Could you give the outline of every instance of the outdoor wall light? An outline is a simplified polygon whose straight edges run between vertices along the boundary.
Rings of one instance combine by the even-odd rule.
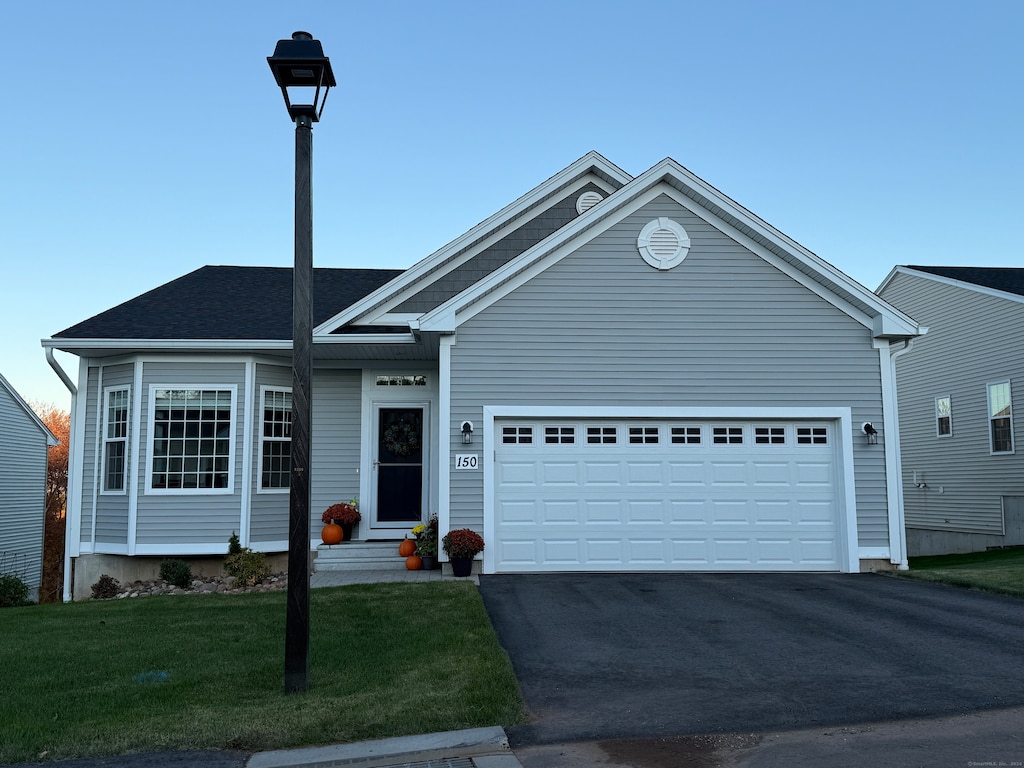
[[[862,431],[866,436],[868,444],[877,444],[877,431],[870,422],[865,422],[862,426]]]
[[[462,439],[462,443],[467,445],[472,444],[474,427],[472,422],[468,421],[464,421],[461,426]]]

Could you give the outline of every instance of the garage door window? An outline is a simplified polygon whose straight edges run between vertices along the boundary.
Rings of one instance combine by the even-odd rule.
[[[600,427],[587,427],[587,444],[600,444],[613,445],[617,443],[617,428],[613,426],[604,426]]]
[[[507,426],[502,428],[502,442],[505,444],[532,444],[533,440],[533,431],[532,427],[526,426]]]
[[[565,426],[561,427],[545,427],[545,443],[550,444],[575,444],[575,428],[570,426]]]
[[[801,427],[797,429],[797,440],[798,444],[805,444],[824,445],[828,443],[827,434],[827,429],[823,427]]]
[[[755,427],[755,443],[760,444],[772,444],[785,445],[785,427]]]
[[[743,444],[743,427],[713,427],[713,442],[716,444]]]
[[[629,442],[632,444],[658,444],[659,440],[659,428],[656,426],[642,426],[638,427],[629,427]]]
[[[671,442],[674,444],[701,444],[701,427],[697,426],[690,426],[686,427],[671,427]]]

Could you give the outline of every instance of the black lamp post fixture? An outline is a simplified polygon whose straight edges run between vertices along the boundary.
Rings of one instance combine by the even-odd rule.
[[[305,32],[295,32],[290,40],[279,40],[268,63],[284,96],[286,108],[296,127],[295,152],[295,195],[292,346],[293,368],[289,511],[288,583],[285,649],[285,693],[302,692],[308,689],[310,517],[311,389],[312,359],[312,291],[313,273],[312,250],[312,124],[320,119],[329,89],[336,85],[329,59],[324,56],[321,43]]]

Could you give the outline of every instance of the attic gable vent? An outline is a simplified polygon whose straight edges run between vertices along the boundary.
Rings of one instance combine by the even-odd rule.
[[[595,191],[588,191],[581,194],[578,198],[576,204],[576,209],[579,214],[583,214],[584,213],[603,199],[603,196],[599,193]]]
[[[647,223],[641,231],[637,242],[639,253],[648,264],[659,270],[668,270],[680,264],[685,258],[690,247],[690,239],[682,225],[666,217],[661,217]]]

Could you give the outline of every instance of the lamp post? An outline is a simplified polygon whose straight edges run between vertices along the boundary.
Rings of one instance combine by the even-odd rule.
[[[336,85],[329,59],[324,56],[321,43],[305,32],[295,32],[290,40],[279,40],[268,62],[283,95],[288,112],[295,125],[295,196],[292,347],[293,369],[289,509],[288,581],[285,648],[285,693],[302,692],[308,688],[310,511],[310,489],[309,466],[311,438],[312,310],[312,209],[311,204],[312,124],[320,119],[329,89]]]

